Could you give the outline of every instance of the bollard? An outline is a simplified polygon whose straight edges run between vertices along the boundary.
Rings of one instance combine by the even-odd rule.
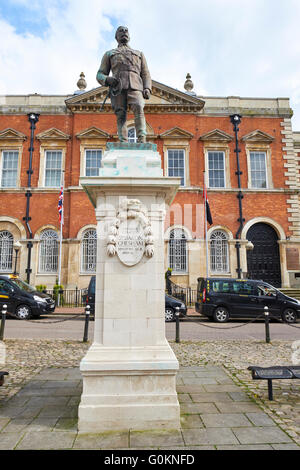
[[[84,333],[83,342],[87,342],[88,340],[88,330],[89,324],[90,310],[90,306],[88,305],[86,305],[85,312],[85,322]]]
[[[180,311],[179,313],[180,308],[178,307],[176,307],[175,310],[176,310],[175,314],[176,318],[176,343],[180,343],[179,326],[179,321]]]
[[[2,313],[2,317],[0,329],[0,340],[2,341],[4,337],[4,332],[6,317],[7,310],[7,306],[5,303],[3,306]]]
[[[270,337],[269,320],[269,313],[268,306],[266,306],[264,307],[265,321],[265,331],[266,343],[270,343]]]

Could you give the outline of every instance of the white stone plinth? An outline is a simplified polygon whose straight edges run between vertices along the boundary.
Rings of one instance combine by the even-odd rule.
[[[137,155],[136,149],[127,153],[123,161],[113,148],[114,155],[106,151],[105,162],[115,162],[110,170],[104,162],[100,177],[84,178],[80,181],[96,210],[98,243],[97,251],[96,296],[94,338],[93,344],[81,362],[80,369],[83,376],[83,391],[79,408],[79,416],[78,427],[80,432],[99,432],[107,430],[130,429],[176,428],[180,427],[179,406],[176,391],[176,375],[179,367],[178,362],[165,336],[164,311],[165,307],[164,246],[163,242],[165,209],[172,202],[180,183],[179,178],[164,178],[157,164],[158,154],[151,150],[145,150]],[[120,207],[125,207],[128,200],[138,201],[141,207],[145,227],[151,227],[151,237],[144,242],[152,244],[154,255],[151,257],[143,256],[136,264],[128,266],[117,254],[109,256],[107,251],[108,235],[112,226],[120,215]],[[132,209],[128,209],[128,217],[134,217]],[[136,161],[139,156],[139,166],[135,174]]]

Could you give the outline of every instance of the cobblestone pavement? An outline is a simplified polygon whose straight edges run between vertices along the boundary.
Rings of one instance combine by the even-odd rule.
[[[123,433],[96,435],[78,435],[77,430],[77,412],[81,391],[79,364],[90,344],[73,341],[27,340],[6,340],[6,366],[1,368],[8,371],[4,386],[0,387],[0,449],[79,448],[151,448],[180,449],[300,449],[300,404],[299,381],[293,380],[273,381],[274,401],[268,401],[266,381],[253,381],[247,367],[251,365],[291,365],[291,342],[275,341],[270,344],[258,341],[213,341],[170,343],[180,363],[180,371],[178,375],[177,388],[181,405],[182,431],[171,432],[131,432],[130,439]]]

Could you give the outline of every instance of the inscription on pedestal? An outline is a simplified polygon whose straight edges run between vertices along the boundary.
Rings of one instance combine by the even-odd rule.
[[[132,266],[140,262],[144,254],[145,248],[145,240],[144,231],[141,223],[136,219],[129,219],[120,223],[118,234],[116,238],[116,248],[117,254],[121,262],[128,266]]]

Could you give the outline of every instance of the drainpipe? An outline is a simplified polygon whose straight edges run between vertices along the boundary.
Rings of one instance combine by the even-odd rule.
[[[29,240],[27,244],[28,251],[27,262],[27,268],[25,271],[27,275],[27,283],[30,284],[30,275],[32,271],[31,266],[31,253],[33,245],[32,241],[33,237],[33,234],[30,227],[29,223],[31,219],[30,214],[30,199],[32,195],[31,188],[31,176],[33,173],[32,167],[32,163],[34,147],[33,148],[35,126],[39,119],[39,114],[31,113],[27,115],[31,126],[31,135],[29,151],[29,167],[27,171],[28,177],[27,190],[25,194],[26,200],[26,216],[22,218],[25,222],[27,230],[27,235]]]
[[[238,187],[239,191],[237,196],[239,204],[239,218],[236,220],[240,223],[235,237],[237,241],[235,246],[237,253],[237,270],[238,279],[241,279],[242,275],[241,264],[240,251],[241,245],[239,241],[245,220],[243,217],[242,206],[242,200],[244,196],[241,190],[241,185],[240,176],[243,174],[240,170],[239,153],[242,151],[239,149],[238,138],[238,133],[239,129],[238,126],[241,121],[241,117],[238,113],[230,116],[231,124],[232,122],[235,135],[235,149],[237,164],[237,169],[236,174],[238,178]]]

